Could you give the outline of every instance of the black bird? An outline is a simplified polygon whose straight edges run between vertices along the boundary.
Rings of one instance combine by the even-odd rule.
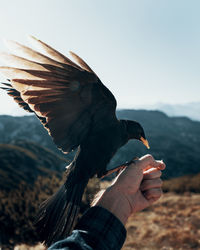
[[[145,137],[144,131],[141,125],[137,121],[121,120],[116,119],[116,101],[113,95],[102,83],[98,77],[86,63],[78,56],[71,52],[72,57],[76,60],[78,65],[45,43],[31,36],[31,40],[43,54],[30,48],[13,41],[6,41],[9,47],[15,54],[0,53],[0,60],[4,60],[9,66],[4,66],[0,67],[0,72],[9,79],[9,83],[4,83],[5,87],[2,87],[21,107],[30,112],[34,112],[44,126],[52,137],[55,143],[63,152],[67,153],[78,147],[78,150],[73,161],[68,167],[66,173],[66,181],[55,194],[43,203],[40,208],[37,218],[36,227],[41,240],[50,245],[54,242],[65,237],[70,233],[73,228],[77,218],[83,193],[88,182],[96,173],[99,178],[109,173],[105,168],[118,149],[125,144],[131,139],[136,139],[142,141],[148,148],[148,143]]]

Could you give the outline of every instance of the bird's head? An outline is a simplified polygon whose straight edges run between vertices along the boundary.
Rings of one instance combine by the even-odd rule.
[[[150,147],[145,135],[144,130],[141,125],[137,122],[136,121],[126,120],[127,128],[128,135],[129,139],[136,139],[140,141],[149,149]]]

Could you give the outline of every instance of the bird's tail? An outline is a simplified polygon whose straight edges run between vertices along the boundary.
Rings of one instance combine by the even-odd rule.
[[[65,182],[54,195],[42,203],[38,214],[36,220],[35,224],[36,230],[39,236],[40,241],[44,242],[48,246],[49,246],[56,241],[62,239],[70,234],[76,222],[80,208],[83,193],[86,186],[88,182],[89,178],[84,180],[77,179],[77,175],[74,174],[73,171],[69,171],[69,173]]]

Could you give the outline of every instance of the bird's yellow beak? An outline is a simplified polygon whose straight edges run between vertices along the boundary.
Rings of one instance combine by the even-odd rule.
[[[150,149],[149,143],[148,143],[147,139],[145,139],[142,137],[140,137],[140,139],[142,142],[147,148],[148,149]]]

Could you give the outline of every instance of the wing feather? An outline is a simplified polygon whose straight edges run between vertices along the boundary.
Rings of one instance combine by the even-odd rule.
[[[22,69],[30,69],[39,70],[48,71],[45,67],[40,64],[24,58],[18,56],[3,52],[1,52],[0,55],[0,60],[5,63],[9,65],[11,67],[20,67]]]
[[[30,109],[29,105],[23,101],[20,95],[20,92],[19,92],[11,87],[11,85],[7,83],[2,83],[3,85],[10,86],[10,88],[6,88],[6,89],[4,87],[0,87],[2,89],[6,90],[7,92],[8,95],[12,97],[17,104],[22,108],[28,112],[34,112],[34,111]]]
[[[96,75],[92,70],[80,57],[73,53],[72,55],[80,66],[73,62],[62,54],[43,42],[32,37],[32,42],[43,51],[46,55],[13,41],[8,42],[9,47],[14,51],[15,55],[3,53],[2,58],[9,66],[0,66],[0,72],[8,79],[10,83],[5,83],[3,88],[21,107],[28,111],[35,113],[54,140],[58,147],[62,149],[64,152],[68,152],[80,145],[86,139],[89,132],[95,121],[100,126],[107,126],[111,120],[109,117],[115,117],[116,101],[111,92],[104,86]],[[98,110],[102,110],[100,117]]]
[[[17,42],[10,40],[5,40],[6,46],[10,49],[8,50],[14,51],[14,53],[23,58],[29,59],[39,63],[52,65],[62,68],[65,66],[63,64],[50,58],[49,57],[42,54],[32,49]]]
[[[69,88],[70,86],[70,84],[66,83],[66,85],[63,84],[63,82],[56,81],[40,80],[33,80],[17,79],[13,79],[12,82],[12,84],[19,84],[27,86],[31,86],[31,89],[52,89],[52,88],[56,90],[57,89]],[[10,87],[12,86],[9,83]]]
[[[80,67],[68,58],[62,54],[45,43],[38,39],[33,36],[29,36],[29,39],[33,45],[37,48],[38,48],[45,54],[50,58],[51,58],[61,63],[67,64],[72,66],[80,70],[82,70],[82,68]]]
[[[52,69],[52,71],[48,71],[30,70],[17,68],[2,66],[0,68],[0,72],[6,77],[10,79],[17,79],[36,80],[40,80],[44,79],[50,81],[65,81],[66,83],[66,78],[68,78],[68,81],[73,78],[73,74],[69,75],[71,74],[67,71],[61,71],[57,70],[57,68]]]
[[[89,72],[90,72],[94,73],[90,67],[88,66],[86,62],[73,52],[71,50],[70,52],[71,56],[76,60],[81,67]]]

